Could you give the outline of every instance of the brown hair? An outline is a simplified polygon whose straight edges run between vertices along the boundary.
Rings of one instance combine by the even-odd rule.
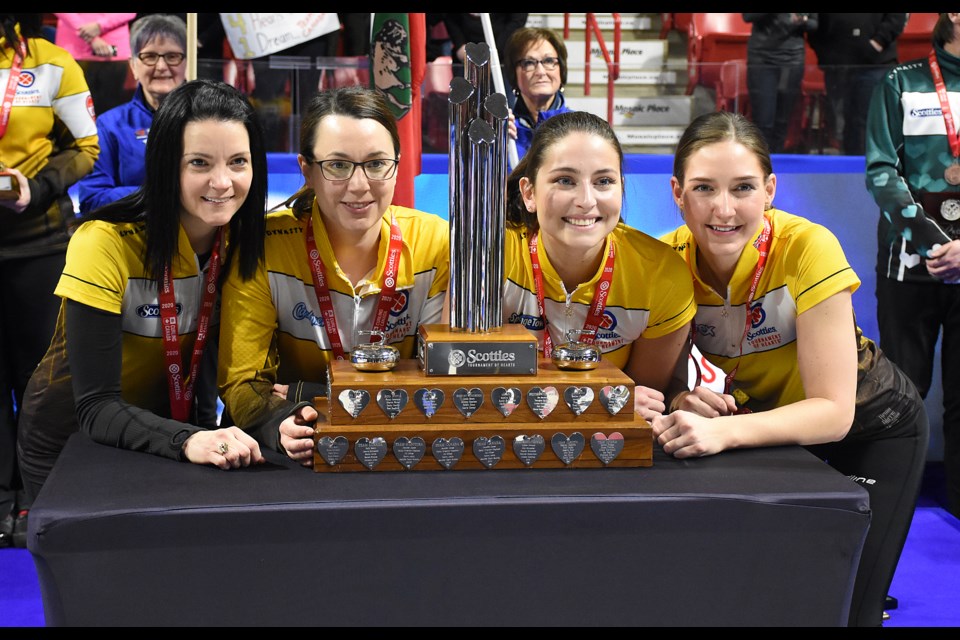
[[[517,85],[517,67],[518,63],[528,48],[541,40],[550,43],[556,51],[559,59],[560,69],[561,87],[567,83],[567,50],[563,39],[551,29],[543,28],[524,27],[513,32],[508,40],[505,51],[505,65],[510,85],[516,89]]]
[[[517,227],[524,227],[531,232],[539,228],[536,213],[527,211],[519,185],[521,178],[525,177],[534,183],[548,150],[570,134],[579,132],[596,135],[607,141],[618,154],[620,163],[621,187],[624,188],[623,177],[624,154],[619,141],[613,129],[607,121],[591,113],[583,111],[572,111],[558,114],[545,120],[536,130],[528,150],[508,177],[506,189],[507,193],[506,220],[508,224]]]
[[[933,32],[933,41],[940,44],[951,43],[954,39],[955,28],[947,13],[940,13],[937,22],[934,27]]]
[[[769,148],[759,128],[751,121],[741,114],[722,111],[716,111],[699,116],[688,125],[678,142],[674,156],[673,176],[683,185],[687,160],[695,152],[708,145],[729,140],[739,143],[754,153],[760,163],[765,178],[773,173]]]
[[[371,119],[381,124],[391,136],[396,157],[399,158],[401,143],[396,118],[380,91],[360,86],[346,86],[318,92],[311,100],[301,123],[299,146],[300,154],[309,160],[314,161],[313,153],[317,132],[322,121],[325,117],[333,115],[342,115],[357,119]],[[314,189],[305,185],[275,209],[289,206],[299,216],[311,209],[315,196]]]

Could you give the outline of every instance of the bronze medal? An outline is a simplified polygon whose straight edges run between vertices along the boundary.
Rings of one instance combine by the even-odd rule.
[[[946,168],[944,173],[944,177],[947,183],[955,186],[960,184],[960,164],[955,163]]]

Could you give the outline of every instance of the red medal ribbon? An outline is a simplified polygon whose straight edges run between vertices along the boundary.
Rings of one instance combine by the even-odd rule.
[[[940,68],[936,58],[935,50],[931,49],[928,55],[929,64],[933,78],[937,95],[941,105],[941,108],[951,152],[955,159],[960,155],[960,143],[952,115],[947,92]]]
[[[194,387],[198,373],[200,362],[209,333],[209,325],[215,303],[220,266],[220,248],[223,232],[221,227],[217,232],[208,265],[200,312],[197,322],[197,334],[195,339],[188,378],[184,381],[182,373],[182,360],[179,339],[177,311],[173,280],[168,264],[164,269],[159,296],[161,320],[172,418],[185,423],[189,417]]]
[[[585,343],[593,343],[595,339],[602,320],[613,276],[615,256],[615,245],[611,237],[608,244],[608,251],[600,279],[595,289],[594,296],[583,327],[584,334],[579,340]],[[552,339],[549,332],[547,316],[545,312],[543,276],[538,253],[538,234],[534,234],[529,241],[529,249],[534,277],[535,289],[539,312],[544,323],[543,334],[543,350],[545,358],[550,358],[552,353]]]
[[[27,54],[25,41],[21,40],[19,50],[14,53],[10,74],[4,94],[2,106],[0,106],[0,139],[4,136],[8,126],[15,96],[23,63]]]
[[[308,220],[305,234],[308,258],[312,274],[313,283],[325,330],[336,360],[345,360],[346,356],[340,337],[331,296],[326,278],[325,268],[316,245],[311,215]],[[402,244],[401,232],[393,213],[391,217],[390,238],[378,305],[374,316],[372,332],[384,332],[390,312],[396,300],[396,288]],[[371,341],[375,338],[371,334]]]

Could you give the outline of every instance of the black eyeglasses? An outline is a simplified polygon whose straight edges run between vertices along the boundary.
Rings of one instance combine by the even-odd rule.
[[[545,70],[550,71],[554,70],[558,67],[560,60],[556,57],[546,57],[541,60],[526,58],[521,59],[516,63],[523,71],[529,73],[534,71],[538,64],[542,64]]]
[[[168,66],[173,67],[180,65],[185,58],[185,54],[180,52],[169,52],[164,54],[160,54],[155,52],[142,52],[137,55],[138,59],[147,66],[155,66],[162,57]]]
[[[374,159],[362,162],[356,162],[340,159],[318,161],[312,159],[311,162],[320,166],[323,177],[328,180],[338,182],[352,179],[357,166],[362,167],[364,174],[369,181],[386,181],[395,175],[398,164],[398,159]]]

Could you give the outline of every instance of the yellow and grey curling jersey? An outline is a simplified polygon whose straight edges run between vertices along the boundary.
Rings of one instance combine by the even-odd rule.
[[[742,342],[743,355],[740,359],[741,340],[746,324],[746,302],[760,253],[755,245],[761,228],[742,252],[727,292],[717,292],[700,278],[697,262],[697,246],[692,234],[685,225],[662,237],[688,262],[693,276],[697,304],[695,345],[709,360],[727,372],[739,365],[734,382],[735,395],[745,394],[749,400],[740,403],[755,411],[766,410],[796,402],[805,398],[797,360],[797,316],[837,293],[846,290],[854,291],[860,286],[860,280],[847,261],[838,240],[827,228],[798,216],[774,209],[767,212],[772,222],[772,238],[767,261],[750,307],[751,325]]]
[[[59,296],[111,313],[121,315],[122,337],[122,361],[121,396],[126,402],[164,417],[171,417],[166,362],[156,281],[147,275],[144,267],[145,229],[143,223],[117,223],[90,221],[80,226],[72,237],[68,246],[65,267],[55,292]],[[200,269],[195,253],[184,230],[180,227],[177,253],[171,263],[178,322],[178,330],[183,371],[189,371],[203,295],[205,271]],[[219,310],[216,304],[210,322],[212,338],[219,323]],[[53,341],[64,340],[63,326],[58,326]],[[62,324],[65,315],[61,312],[58,325]],[[210,349],[215,340],[211,339],[206,348]]]
[[[31,204],[20,214],[0,206],[0,257],[22,257],[39,253],[38,246],[56,245],[62,249],[67,239],[67,225],[74,216],[74,205],[66,189],[90,171],[99,153],[99,146],[92,99],[82,69],[68,52],[42,38],[29,38],[29,54],[23,62],[12,103],[8,126],[0,142],[0,162],[21,171],[31,182]],[[7,87],[13,61],[12,52],[4,38],[0,36],[0,92]]]
[[[604,358],[621,369],[626,366],[635,340],[641,337],[650,339],[661,337],[689,324],[696,310],[688,268],[664,243],[621,223],[608,236],[602,253],[605,257],[610,242],[615,242],[615,258],[613,276],[602,320],[594,344],[600,348]],[[505,244],[505,266],[506,278],[503,301],[503,318],[505,322],[523,325],[537,336],[539,347],[542,352],[544,321],[538,308],[527,231],[514,227],[507,227]],[[569,293],[543,249],[538,252],[543,275],[545,311],[551,338],[555,346],[566,341],[567,330],[582,330],[603,270],[603,262],[589,281]]]
[[[274,382],[325,381],[327,365],[333,357],[314,286],[305,242],[306,216],[299,220],[291,210],[267,214],[265,261],[252,280],[242,282],[235,267],[224,282],[219,377],[224,406],[239,427],[251,430],[265,426],[263,421],[273,421],[282,406],[271,393]],[[396,300],[387,320],[385,342],[397,347],[402,358],[413,358],[419,324],[440,322],[448,279],[449,249],[449,228],[446,221],[435,215],[394,205],[382,217],[379,257],[376,268],[354,287],[337,263],[315,201],[311,212],[317,247],[324,265],[341,343],[348,354],[357,342],[357,330],[370,330],[379,298],[389,242],[391,213],[395,215],[402,235],[401,259],[397,276]],[[369,336],[359,336],[367,343]]]

